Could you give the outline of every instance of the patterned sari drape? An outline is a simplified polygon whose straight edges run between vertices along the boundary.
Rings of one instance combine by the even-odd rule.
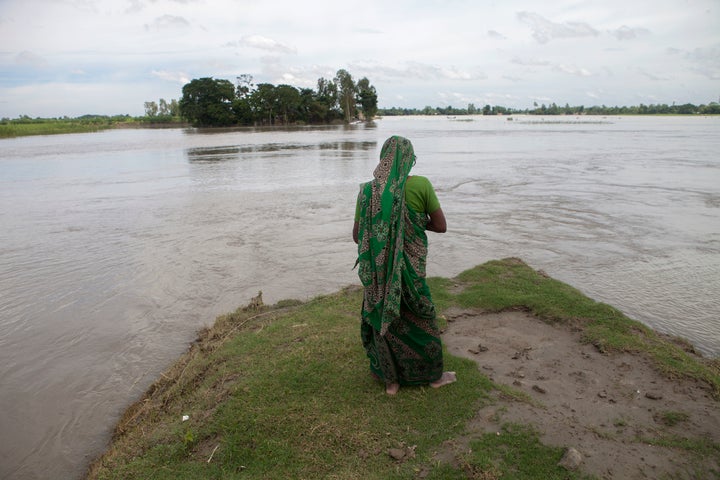
[[[374,172],[374,179],[362,186],[358,199],[360,207],[358,238],[359,276],[364,287],[364,298],[362,310],[362,339],[367,353],[370,358],[372,371],[387,382],[406,384],[428,383],[437,380],[442,374],[442,348],[435,320],[435,309],[425,278],[427,239],[425,231],[428,216],[423,212],[416,212],[405,203],[404,191],[407,178],[415,160],[412,144],[406,138],[395,136],[388,139],[382,148],[380,162]]]

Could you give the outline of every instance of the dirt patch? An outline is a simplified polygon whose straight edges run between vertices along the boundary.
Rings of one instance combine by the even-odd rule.
[[[720,405],[703,386],[691,381],[665,378],[642,357],[630,354],[602,354],[594,346],[581,343],[579,331],[566,327],[549,325],[524,312],[505,312],[497,314],[480,314],[472,311],[452,310],[447,312],[448,326],[442,336],[450,354],[477,361],[480,370],[494,381],[524,393],[532,401],[517,401],[499,395],[495,404],[480,410],[471,424],[468,438],[490,432],[498,432],[503,423],[531,424],[537,428],[544,444],[576,449],[583,456],[580,470],[603,479],[715,478],[720,468],[717,453],[701,456],[676,447],[664,447],[653,443],[662,438],[706,439],[720,444]]]

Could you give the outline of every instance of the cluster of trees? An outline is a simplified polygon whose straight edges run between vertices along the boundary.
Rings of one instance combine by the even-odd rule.
[[[178,101],[174,98],[169,102],[162,98],[160,98],[158,103],[152,101],[144,102],[145,118],[153,122],[170,122],[180,116],[180,110]]]
[[[252,75],[237,76],[236,85],[225,79],[202,78],[193,80],[182,88],[182,99],[178,103],[180,115],[195,126],[280,125],[311,123],[331,123],[335,121],[350,122],[357,119],[371,120],[377,113],[377,92],[366,77],[356,83],[349,72],[340,69],[333,80],[319,78],[317,84],[317,90],[306,88],[299,89],[290,85],[262,83],[254,85]]]
[[[590,107],[565,105],[561,107],[554,103],[547,105],[543,104],[539,106],[536,102],[533,109],[515,109],[498,106],[485,105],[482,109],[477,109],[473,103],[469,104],[467,108],[456,108],[449,106],[445,108],[427,106],[422,109],[395,108],[379,109],[377,114],[389,116],[416,115],[472,115],[476,114],[493,115],[525,114],[536,115],[639,115],[672,114],[676,115],[687,114],[720,114],[720,103],[712,102],[706,105],[702,104],[697,106],[693,104],[671,105],[664,104],[652,105],[624,106],[620,107],[616,106],[610,107],[604,105]]]

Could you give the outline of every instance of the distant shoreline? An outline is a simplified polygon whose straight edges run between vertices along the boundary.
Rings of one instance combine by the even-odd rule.
[[[162,121],[154,122],[139,118],[125,117],[99,117],[90,116],[71,119],[17,119],[0,121],[0,139],[40,135],[51,135],[81,133],[91,133],[111,129],[150,129],[195,128],[190,123],[182,121]],[[591,114],[586,113],[570,114],[540,114],[523,112],[492,115],[472,114],[466,113],[447,115],[449,119],[471,121],[473,117],[498,116],[509,120],[515,117],[553,118],[559,120],[522,122],[535,124],[568,123],[558,119],[571,117],[596,118],[621,117],[720,117],[720,114],[699,114],[662,113],[646,114],[633,113]],[[418,112],[410,114],[397,114],[387,113],[377,116],[374,120],[381,120],[383,116],[390,117],[416,116],[420,117],[433,116],[443,116],[435,113],[429,115]],[[238,125],[222,127],[201,127],[205,129],[253,128],[253,126]],[[307,125],[286,125],[264,126],[264,128],[285,128],[295,126],[308,126]]]
[[[166,122],[122,121],[101,118],[99,119],[53,119],[21,120],[5,122],[0,122],[0,139],[30,136],[84,133],[91,133],[111,129],[145,129],[186,128],[191,126],[187,123],[178,121]]]

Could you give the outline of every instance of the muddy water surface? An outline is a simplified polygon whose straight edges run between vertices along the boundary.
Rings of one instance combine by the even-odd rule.
[[[193,130],[121,130],[98,133],[0,140],[0,397],[0,479],[79,478],[90,460],[104,449],[117,416],[188,346],[198,328],[211,324],[216,315],[234,309],[262,290],[267,304],[286,298],[306,299],[357,282],[350,231],[357,185],[370,177],[384,138],[396,132],[412,139],[418,159],[414,172],[432,179],[449,222],[448,234],[430,234],[429,275],[451,276],[488,260],[514,255],[660,331],[686,336],[706,355],[720,356],[720,118],[547,117],[465,118],[385,118],[370,126],[270,130],[250,129],[206,132]]]

